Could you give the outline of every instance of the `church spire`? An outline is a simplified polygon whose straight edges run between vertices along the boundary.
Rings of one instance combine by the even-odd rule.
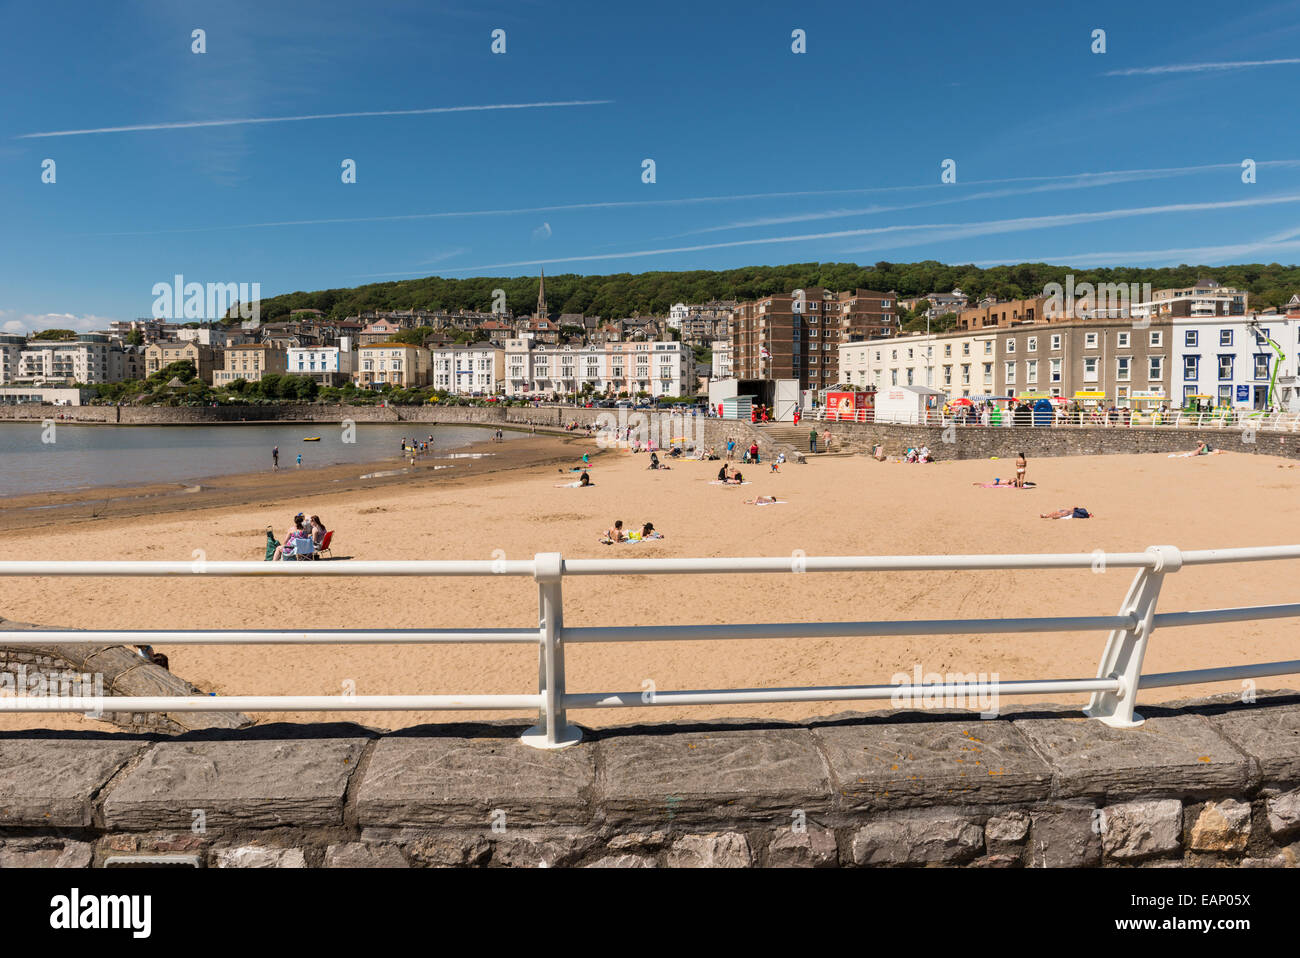
[[[544,269],[542,269],[540,278],[537,308],[537,316],[538,320],[547,318],[547,308],[545,294],[545,284]]]

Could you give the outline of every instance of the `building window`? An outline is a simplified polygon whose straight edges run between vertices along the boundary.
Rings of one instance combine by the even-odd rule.
[[[1162,331],[1151,331],[1149,335],[1149,346],[1151,347],[1158,348],[1162,346]]]
[[[1254,357],[1254,378],[1257,380],[1268,380],[1270,372],[1269,365],[1269,356],[1266,354],[1256,354]]]
[[[952,385],[952,365],[944,365],[943,370],[943,380],[945,385]]]
[[[1098,347],[1098,334],[1094,332],[1085,333],[1085,348],[1090,349],[1094,349]]]
[[[1232,346],[1233,342],[1233,331],[1230,329],[1221,329],[1219,333],[1219,346]]]
[[[951,343],[946,343],[944,346],[944,357],[951,357],[952,353],[952,348]]]
[[[1028,337],[1027,342],[1027,352],[1036,352],[1037,347],[1036,342],[1036,337]]]
[[[1027,363],[1027,369],[1026,382],[1029,384],[1037,384],[1037,360],[1029,360]]]
[[[1058,358],[1050,360],[1050,381],[1053,383],[1060,383],[1062,375],[1062,360]]]
[[[1198,347],[1198,330],[1186,330],[1184,339],[1185,339],[1185,347]]]
[[[1151,381],[1160,381],[1163,377],[1163,356],[1148,356],[1149,367],[1148,378]]]
[[[993,348],[994,344],[992,340],[986,340],[983,344],[983,351],[984,355],[988,356],[993,354]]]
[[[1016,362],[1005,362],[1005,382],[1009,385],[1014,384],[1016,380]]]
[[[1233,387],[1230,385],[1222,385],[1218,387],[1218,404],[1226,407],[1233,405]]]
[[[1218,358],[1218,379],[1221,381],[1233,379],[1233,361],[1234,357],[1231,355],[1220,355]]]
[[[1012,338],[1007,338],[1005,341],[1005,352],[1008,354],[1013,354],[1016,350],[1016,341]]]
[[[1117,335],[1117,342],[1116,344],[1117,348],[1128,348],[1129,344],[1130,334],[1127,332],[1119,332]]]
[[[1184,381],[1193,381],[1198,379],[1198,372],[1199,356],[1186,356],[1184,359]]]
[[[898,369],[890,369],[891,379],[891,385],[898,386]]]
[[[1084,360],[1084,373],[1083,378],[1085,382],[1092,382],[1094,383],[1098,381],[1098,359],[1095,357],[1086,357]]]
[[[1131,361],[1131,357],[1123,356],[1125,357],[1116,357],[1116,380],[1119,382],[1126,382],[1130,380]]]

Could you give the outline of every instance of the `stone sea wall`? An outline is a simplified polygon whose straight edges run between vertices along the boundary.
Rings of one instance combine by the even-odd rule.
[[[1294,867],[1300,859],[1300,693],[1275,691],[1246,704],[1229,697],[1142,709],[1148,720],[1140,729],[1114,730],[1067,709],[1030,705],[988,721],[963,713],[850,713],[803,723],[730,721],[590,730],[582,744],[562,751],[535,751],[517,741],[522,727],[510,724],[434,725],[383,734],[354,725],[275,725],[174,736],[41,732],[0,734],[0,866],[106,866],[157,854],[205,867],[651,866]]]
[[[757,439],[763,454],[806,452],[806,427],[832,432],[834,452],[869,454],[880,444],[886,455],[899,455],[910,446],[928,445],[937,459],[1013,458],[1020,451],[1030,457],[1177,452],[1193,449],[1200,441],[1231,451],[1300,459],[1300,434],[1208,428],[1199,430],[1092,427],[1079,428],[993,427],[938,427],[805,421],[800,428],[803,438],[790,444],[746,422],[703,418],[691,423],[687,433],[708,445],[722,446],[730,435],[747,442]],[[636,426],[642,422],[654,424],[656,438],[665,432],[656,426],[670,414],[557,406],[513,407],[432,406],[392,407],[302,404],[266,406],[172,407],[56,407],[0,406],[0,421],[37,421],[62,415],[65,422],[171,425],[255,422],[372,423],[478,424],[487,427],[558,429],[576,421],[581,427],[614,417],[615,422]]]

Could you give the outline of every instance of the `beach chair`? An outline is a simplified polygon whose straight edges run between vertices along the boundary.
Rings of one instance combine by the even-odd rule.
[[[293,540],[293,552],[295,560],[309,560],[313,558],[313,554],[315,550],[314,544],[310,536],[299,536]]]
[[[330,552],[332,559],[332,553],[330,547],[334,530],[328,530],[324,535],[315,556],[317,559],[323,553]]]

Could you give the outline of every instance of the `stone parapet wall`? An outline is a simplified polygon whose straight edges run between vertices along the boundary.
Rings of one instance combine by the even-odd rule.
[[[521,726],[494,723],[428,726],[384,734],[353,725],[282,725],[160,736],[5,732],[0,761],[0,865],[102,865],[117,856],[180,854],[209,867],[458,866],[863,866],[1072,867],[1295,866],[1300,858],[1300,693],[1275,691],[1246,704],[1228,697],[1144,709],[1146,725],[1120,731],[1052,706],[1021,708],[989,721],[957,713],[850,713],[804,723],[729,721],[599,729],[572,749],[539,752],[518,742]]]

